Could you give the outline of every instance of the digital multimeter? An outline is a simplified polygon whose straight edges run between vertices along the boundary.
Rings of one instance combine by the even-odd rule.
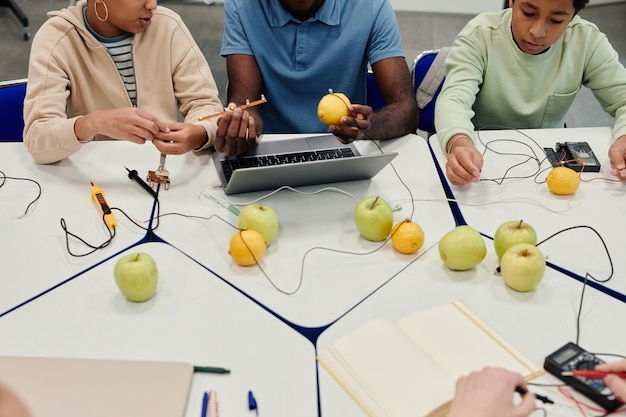
[[[585,350],[573,342],[569,342],[551,354],[546,357],[544,363],[544,369],[561,380],[574,389],[604,408],[608,411],[613,411],[624,405],[612,393],[601,378],[597,379],[568,376],[563,376],[562,372],[570,372],[578,370],[594,370],[596,365],[604,362],[593,354]]]

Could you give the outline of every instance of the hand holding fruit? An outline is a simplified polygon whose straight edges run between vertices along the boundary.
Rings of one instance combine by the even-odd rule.
[[[370,118],[373,112],[372,107],[358,104],[352,104],[345,94],[341,93],[336,93],[330,88],[328,94],[322,97],[318,105],[318,116],[322,122],[330,126],[329,131],[335,135],[341,143],[349,143],[364,136],[364,132],[370,128]]]

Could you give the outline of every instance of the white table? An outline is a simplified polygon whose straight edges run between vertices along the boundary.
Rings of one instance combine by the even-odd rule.
[[[66,357],[188,362],[197,365],[222,366],[232,371],[229,375],[195,374],[187,412],[188,416],[199,416],[203,392],[213,388],[219,393],[221,415],[247,415],[247,390],[252,390],[263,414],[278,416],[317,416],[317,396],[315,350],[308,340],[183,254],[167,244],[152,242],[136,246],[77,276],[72,280],[0,319],[0,355]],[[155,297],[144,303],[128,303],[114,285],[113,268],[117,259],[125,253],[143,251],[157,259],[159,270],[159,286]]]
[[[119,212],[113,211],[118,224],[116,235],[109,246],[84,257],[73,257],[67,252],[65,237],[60,221],[64,219],[69,230],[94,245],[98,245],[110,238],[98,207],[91,199],[90,180],[103,189],[110,206],[122,209],[130,217],[139,221],[148,220],[153,206],[153,199],[128,178],[124,166],[146,173],[148,169],[154,169],[158,163],[159,153],[152,147],[112,142],[108,143],[94,143],[95,147],[85,149],[71,158],[52,165],[36,165],[22,143],[1,143],[0,169],[6,176],[32,179],[41,185],[41,197],[32,205],[27,214],[23,216],[28,204],[36,198],[39,191],[37,185],[29,181],[7,180],[0,189],[0,286],[2,290],[0,297],[0,315],[60,283],[74,275],[98,263],[143,238],[146,232],[133,224]],[[87,253],[89,249],[73,238],[69,242],[74,253]]]
[[[506,339],[537,364],[542,365],[545,357],[566,343],[576,339],[576,320],[582,286],[579,282],[550,268],[547,269],[543,279],[534,291],[526,293],[515,292],[506,286],[501,277],[493,275],[498,263],[495,251],[490,250],[486,258],[476,269],[464,272],[453,272],[443,266],[436,247],[426,253],[400,276],[393,280],[347,314],[321,335],[317,344],[318,352],[322,352],[341,336],[372,320],[382,317],[396,320],[414,311],[445,304],[457,300],[462,300]],[[626,304],[591,288],[587,288],[584,299],[580,324],[580,346],[592,352],[615,353],[622,354],[626,353],[626,333],[615,331],[615,323],[626,315]],[[366,415],[331,376],[320,367],[320,396],[323,417],[360,416]],[[548,415],[573,416],[581,415],[573,403],[563,397],[556,388],[530,387],[533,392],[542,393],[557,402],[557,406],[545,406]],[[557,379],[548,374],[533,381],[543,383],[560,383]],[[415,393],[415,399],[419,401],[419,393]],[[608,362],[616,359],[603,357]]]
[[[411,215],[411,196],[400,180],[409,187],[415,200],[415,213],[412,219],[421,225],[425,233],[424,249],[430,246],[455,225],[425,139],[415,135],[409,135],[403,138],[382,142],[382,151],[395,151],[400,154],[385,168],[371,180],[348,182],[299,188],[302,192],[312,193],[331,186],[339,190],[306,195],[284,190],[261,201],[276,210],[281,226],[274,243],[270,246],[261,262],[264,271],[277,287],[286,292],[294,291],[302,278],[302,285],[294,295],[286,295],[275,289],[258,267],[238,267],[227,254],[228,243],[235,230],[229,223],[236,225],[238,220],[231,212],[202,196],[202,189],[222,198],[227,199],[220,187],[211,188],[218,181],[213,166],[207,167],[201,188],[184,188],[188,196],[184,200],[170,192],[161,194],[161,213],[180,212],[207,217],[217,215],[209,220],[170,216],[162,217],[156,233],[283,318],[300,326],[315,327],[328,325],[405,268],[416,257],[395,252],[390,243],[377,252],[361,256],[379,247],[380,243],[367,241],[360,236],[354,224],[354,209],[359,199],[372,195],[379,195],[401,210],[395,213],[395,222]],[[269,192],[258,192],[229,196],[228,200],[241,205],[265,196]],[[380,152],[372,142],[357,142],[362,153]],[[336,253],[325,249],[348,251],[358,254]]]
[[[274,416],[319,415],[314,338],[327,326],[405,268],[419,256],[398,255],[389,245],[369,256],[333,254],[321,250],[307,258],[303,289],[291,297],[277,293],[256,269],[236,266],[227,254],[228,241],[235,230],[220,219],[200,220],[171,214],[210,216],[216,214],[236,225],[233,214],[201,197],[202,191],[213,187],[217,179],[209,154],[169,156],[165,163],[171,179],[170,190],[160,190],[160,220],[153,222],[155,236],[136,226],[115,211],[119,229],[111,245],[78,261],[66,254],[64,234],[57,221],[64,216],[70,229],[91,242],[106,233],[97,208],[90,198],[90,179],[103,188],[112,207],[119,207],[144,226],[154,208],[152,197],[127,177],[126,168],[138,170],[140,177],[158,164],[159,155],[155,148],[122,142],[96,142],[60,163],[43,166],[34,163],[21,144],[3,144],[0,167],[6,175],[29,177],[42,185],[42,198],[22,220],[16,217],[35,194],[30,183],[8,182],[0,191],[0,203],[3,207],[0,227],[11,232],[2,241],[2,287],[12,289],[1,294],[0,355],[12,355],[185,361],[200,365],[217,365],[233,369],[230,375],[195,375],[187,415],[198,415],[202,392],[212,388],[219,391],[223,414],[242,414],[246,409],[245,394],[252,389],[263,412]],[[277,278],[277,285],[291,285],[296,282],[303,255],[310,247],[321,246],[366,253],[380,245],[360,238],[353,222],[353,211],[358,199],[377,193],[402,210],[396,213],[397,221],[410,215],[410,196],[391,166],[372,180],[335,184],[355,197],[335,192],[299,196],[285,191],[266,202],[276,208],[281,221],[281,232],[262,263],[270,276]],[[424,139],[413,135],[383,144],[385,150],[401,151],[393,165],[418,200],[414,217],[426,230],[426,246],[432,246],[439,236],[455,225]],[[113,266],[120,255],[141,250],[152,254],[161,269],[161,282],[157,296],[145,304],[127,303],[113,284]],[[372,143],[361,142],[362,152],[378,152]],[[321,326],[309,330],[299,325]],[[31,260],[32,253],[37,253],[37,263]],[[23,231],[23,239],[13,239]],[[250,195],[236,197],[241,201]]]
[[[567,128],[517,131],[480,131],[480,139],[491,148],[485,154],[480,183],[463,186],[450,186],[465,221],[487,236],[493,236],[498,226],[505,221],[522,219],[536,229],[539,241],[569,227],[588,226],[596,230],[606,243],[614,266],[614,277],[604,285],[613,296],[626,300],[626,280],[622,279],[626,266],[626,254],[623,250],[622,231],[626,226],[623,214],[626,210],[626,183],[612,181],[607,153],[611,139],[610,128]],[[587,141],[602,164],[601,173],[582,173],[583,181],[575,194],[568,196],[558,196],[550,193],[545,183],[546,171],[536,176],[537,164],[531,161],[522,164],[507,173],[507,169],[528,159],[518,154],[531,155],[531,151],[541,159],[545,158],[542,147],[554,147],[556,142]],[[610,264],[601,241],[590,228],[577,228],[561,234],[539,246],[550,262],[581,277],[588,273],[599,279],[606,279],[610,273]],[[428,139],[441,167],[445,170],[445,160],[436,135]],[[502,178],[505,174],[509,177],[515,176],[529,178],[507,179],[498,183],[484,180]],[[549,163],[544,161],[540,169],[549,169]],[[486,148],[481,144],[476,145],[482,151]],[[494,151],[511,153],[508,155],[499,154]],[[520,141],[531,145],[526,148]]]
[[[71,229],[92,242],[106,233],[95,204],[90,199],[89,179],[103,187],[112,206],[121,208],[137,221],[149,220],[153,207],[151,196],[126,177],[125,166],[143,175],[158,165],[159,155],[155,148],[122,142],[93,143],[69,159],[50,166],[35,165],[21,144],[1,144],[0,168],[6,175],[30,177],[42,183],[43,197],[25,218],[16,218],[36,193],[30,183],[9,181],[0,190],[1,263],[0,284],[0,354],[68,357],[180,361],[231,368],[231,375],[195,375],[186,416],[199,416],[202,393],[213,388],[219,392],[222,414],[247,415],[247,390],[253,390],[261,413],[274,416],[360,415],[360,410],[315,362],[315,355],[342,334],[360,324],[379,316],[398,317],[412,311],[461,298],[513,343],[537,361],[575,336],[575,314],[582,284],[550,268],[537,290],[524,295],[510,291],[492,273],[498,263],[490,246],[486,260],[475,270],[456,274],[446,270],[435,248],[440,237],[455,225],[425,140],[413,135],[382,143],[383,151],[397,151],[401,154],[373,180],[334,184],[351,195],[331,191],[307,196],[283,191],[262,201],[276,209],[282,225],[278,236],[262,261],[263,268],[281,289],[296,288],[304,255],[313,246],[367,253],[380,245],[360,239],[352,220],[357,199],[377,193],[397,208],[396,221],[410,215],[410,197],[400,178],[412,191],[416,209],[413,219],[425,229],[426,242],[417,255],[398,255],[388,244],[371,255],[352,255],[316,250],[305,258],[303,287],[291,297],[275,290],[257,267],[238,267],[226,253],[236,216],[202,196],[208,190],[223,197],[209,153],[167,157],[166,165],[172,181],[170,190],[160,190],[160,219],[153,236],[116,213],[119,229],[111,245],[85,258],[75,259],[67,255],[59,218],[64,217]],[[114,285],[112,269],[119,256],[139,250],[149,252],[159,263],[161,281],[156,297],[141,305],[126,302]],[[590,288],[585,298],[581,345],[590,350],[626,351],[624,336],[605,327],[623,314],[625,304]],[[242,204],[265,193],[231,196],[233,202]],[[360,142],[362,152],[378,152],[373,143]],[[542,222],[528,218],[543,236]],[[537,210],[536,217],[543,220],[544,210]],[[322,187],[303,187],[304,191],[314,191]],[[495,208],[490,217],[502,215]],[[209,220],[181,216],[203,216]]]

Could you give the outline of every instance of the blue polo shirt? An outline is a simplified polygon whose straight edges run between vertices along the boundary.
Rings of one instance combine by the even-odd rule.
[[[261,107],[265,133],[302,133],[327,132],[329,128],[318,120],[317,105],[321,97],[328,93],[329,88],[345,94],[355,103],[366,103],[366,79],[367,65],[389,57],[405,57],[395,14],[388,0],[325,0],[315,16],[304,22],[296,19],[283,8],[278,0],[225,0],[224,5],[225,15],[223,40],[221,55],[242,54],[255,56],[263,78],[262,92],[269,101]]]

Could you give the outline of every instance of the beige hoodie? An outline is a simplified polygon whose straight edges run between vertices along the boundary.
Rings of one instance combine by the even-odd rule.
[[[33,40],[30,57],[27,90],[24,106],[24,143],[36,162],[44,164],[58,161],[71,155],[82,147],[73,131],[76,118],[94,111],[127,107],[132,104],[117,68],[106,49],[85,27],[82,11],[87,2],[81,1],[76,6],[49,13],[49,18],[38,31]],[[140,34],[134,36],[132,48],[137,94],[137,108],[152,114],[164,122],[176,122],[179,110],[186,122],[201,124],[206,129],[209,140],[204,149],[213,143],[217,127],[214,118],[200,123],[197,118],[223,110],[209,65],[186,27],[178,15],[170,10],[159,6],[153,13],[152,24]],[[98,139],[107,139],[101,135]]]

